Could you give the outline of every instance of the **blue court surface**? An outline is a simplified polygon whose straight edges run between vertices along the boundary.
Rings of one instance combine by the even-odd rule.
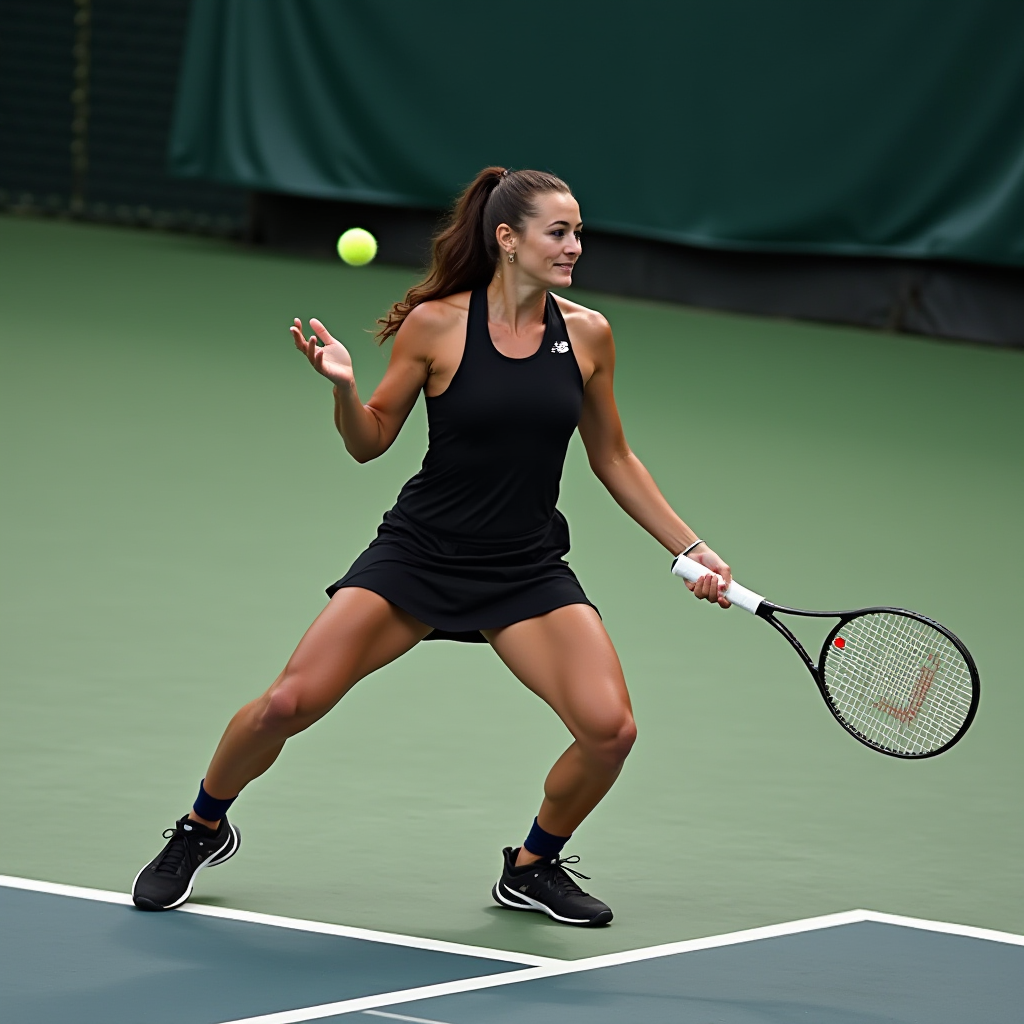
[[[197,905],[161,915],[135,911],[126,895],[0,876],[0,1020],[14,1024],[205,1024],[273,1024],[340,1019],[466,1024],[518,1022],[577,1024],[735,1024],[923,1022],[930,1024],[1017,1024],[1024,1019],[1024,937],[962,926],[856,911],[644,949],[568,961]]]

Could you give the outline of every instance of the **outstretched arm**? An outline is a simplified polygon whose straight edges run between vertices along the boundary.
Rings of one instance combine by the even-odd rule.
[[[410,412],[427,377],[427,362],[417,345],[414,332],[399,332],[395,340],[390,362],[384,377],[367,403],[362,403],[357,392],[351,358],[346,348],[332,336],[320,321],[311,318],[309,324],[314,333],[307,341],[303,334],[301,321],[297,318],[290,330],[295,344],[315,369],[334,384],[334,421],[348,451],[357,462],[364,463],[384,453],[394,441]]]
[[[675,556],[697,541],[697,535],[670,506],[647,469],[628,446],[614,399],[613,384],[615,352],[611,331],[604,318],[595,318],[588,326],[587,351],[594,359],[594,370],[587,382],[579,428],[592,470],[623,510]],[[722,595],[731,578],[729,566],[702,542],[688,555],[722,577],[725,583],[720,587],[711,575],[687,586],[700,598],[718,602],[723,608],[730,605]]]

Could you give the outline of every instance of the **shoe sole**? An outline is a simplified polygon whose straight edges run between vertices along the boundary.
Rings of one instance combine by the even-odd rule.
[[[534,912],[541,912],[560,923],[581,927],[594,927],[604,925],[611,922],[613,915],[610,909],[601,912],[591,919],[574,919],[561,916],[545,905],[520,893],[505,892],[501,890],[506,889],[499,880],[492,889],[492,897],[498,905],[506,909]]]
[[[192,893],[196,877],[203,869],[221,864],[232,857],[240,849],[241,839],[240,829],[236,826],[229,824],[230,835],[223,848],[200,865],[192,875],[187,888],[183,895],[176,901],[168,905],[161,905],[144,897],[136,897],[134,890],[139,878],[149,865],[144,866],[135,878],[132,885],[132,897],[134,905],[139,909],[147,911],[164,911],[176,908],[188,900]]]

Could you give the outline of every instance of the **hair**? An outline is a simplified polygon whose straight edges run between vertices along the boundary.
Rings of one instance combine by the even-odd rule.
[[[379,319],[380,330],[376,336],[381,344],[397,332],[413,308],[421,303],[488,285],[494,274],[499,252],[495,231],[504,222],[517,232],[524,230],[526,219],[537,214],[536,198],[543,194],[555,192],[572,195],[571,189],[563,180],[550,173],[533,170],[509,170],[495,165],[482,169],[458,198],[443,227],[433,239],[431,265],[424,279],[409,289],[403,301],[394,304],[386,317]]]

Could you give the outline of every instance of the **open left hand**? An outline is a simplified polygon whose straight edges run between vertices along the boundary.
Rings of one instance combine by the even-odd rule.
[[[346,348],[330,334],[322,323],[314,318],[309,321],[310,327],[315,333],[306,341],[303,334],[301,321],[296,317],[290,330],[296,348],[303,353],[314,368],[338,387],[349,388],[354,384],[352,361]]]
[[[703,576],[695,583],[684,581],[687,588],[699,599],[707,600],[712,603],[716,603],[723,608],[728,608],[732,605],[723,595],[732,579],[730,567],[712,550],[702,543],[687,556],[712,571],[707,576]],[[712,573],[719,574],[721,581]]]

